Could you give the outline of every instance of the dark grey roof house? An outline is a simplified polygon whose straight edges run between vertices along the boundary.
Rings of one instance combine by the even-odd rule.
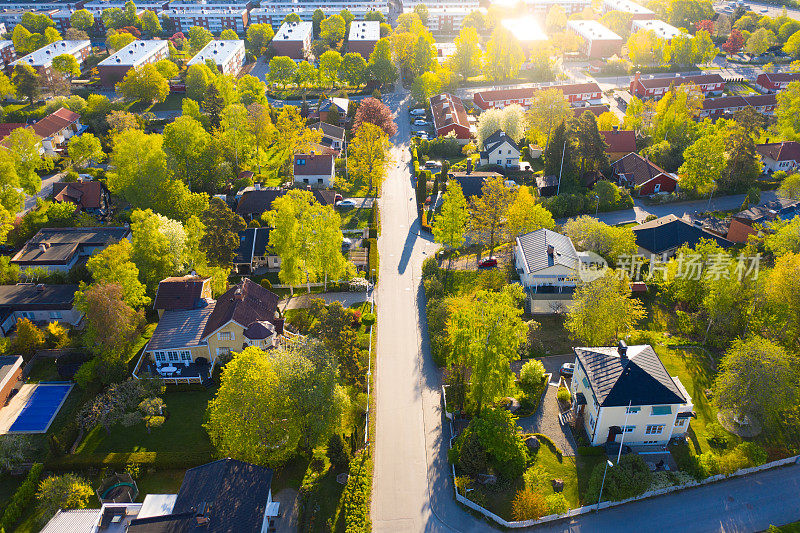
[[[733,243],[705,229],[702,223],[695,224],[671,214],[645,223],[632,228],[640,253],[647,255],[653,254],[665,256],[672,256],[677,249],[685,245],[692,247],[699,243],[701,239],[713,240],[723,248],[730,247]]]
[[[21,250],[11,259],[11,263],[15,264],[24,269],[34,267],[65,272],[69,271],[79,260],[87,258],[94,253],[131,235],[130,229],[126,227],[95,227],[93,228],[43,228],[23,246]]]
[[[75,293],[78,289],[78,285],[51,285],[22,283],[15,285],[0,285],[0,334],[5,335],[13,330],[19,318],[26,318],[37,324],[44,324],[55,321],[76,326],[82,321],[83,313],[74,308]]]

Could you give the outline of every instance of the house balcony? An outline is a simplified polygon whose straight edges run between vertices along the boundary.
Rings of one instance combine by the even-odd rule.
[[[133,372],[134,377],[138,379],[143,379],[162,378],[166,384],[187,384],[191,383],[204,384],[210,380],[213,374],[213,366],[207,362],[192,362],[187,365],[182,362],[164,362],[159,365],[149,360],[144,353],[142,354]]]

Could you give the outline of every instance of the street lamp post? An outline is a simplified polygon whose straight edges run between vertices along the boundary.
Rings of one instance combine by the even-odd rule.
[[[602,494],[604,486],[604,484],[607,472],[609,466],[613,467],[614,466],[612,462],[611,461],[607,459],[606,464],[604,471],[603,479],[601,485],[600,493],[598,499],[596,510],[596,512],[599,512],[599,506],[602,498]]]

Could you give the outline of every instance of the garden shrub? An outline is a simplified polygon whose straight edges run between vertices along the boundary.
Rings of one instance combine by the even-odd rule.
[[[46,464],[48,470],[59,471],[82,470],[98,467],[111,467],[123,470],[128,463],[138,463],[145,467],[149,467],[169,469],[186,469],[213,461],[213,452],[119,452],[105,454],[100,453],[94,454],[74,454],[48,460]]]
[[[571,393],[567,388],[562,386],[558,388],[557,395],[557,400],[562,403],[567,404],[571,403]]]
[[[619,501],[637,496],[648,490],[652,482],[652,474],[644,460],[637,454],[623,455],[618,464],[612,467],[608,466],[602,495],[604,501]],[[607,466],[606,462],[601,462],[593,469],[586,492],[586,502],[592,504],[598,501],[603,476]]]
[[[439,268],[438,263],[435,257],[429,257],[424,260],[422,267],[422,274],[423,278],[427,278],[439,274]]]
[[[371,529],[371,521],[369,515],[371,496],[372,472],[372,463],[367,450],[360,450],[351,462],[351,466],[349,476],[341,497],[342,507],[341,511],[344,518],[344,532],[349,533],[369,533]]]
[[[470,423],[477,436],[479,441],[489,457],[492,465],[497,471],[500,476],[507,480],[513,480],[518,478],[523,474],[528,458],[527,448],[517,426],[515,418],[508,411],[501,409],[488,409],[479,416],[473,419]]]
[[[520,383],[521,387],[526,394],[533,394],[540,387],[545,376],[545,369],[543,363],[535,358],[524,363],[520,371]]]
[[[453,447],[450,451],[452,455],[451,461],[459,466],[460,470],[467,475],[474,478],[482,473],[486,473],[488,469],[488,462],[487,455],[485,450],[479,441],[475,432],[468,427],[457,440]]]
[[[721,426],[722,425],[715,421],[710,423],[706,427],[706,439],[708,443],[712,448],[721,449],[725,449],[728,444],[728,438],[730,433]]]
[[[0,519],[0,530],[11,531],[13,527],[20,519],[24,511],[31,503],[35,495],[40,477],[45,466],[40,463],[35,463],[32,467],[24,481],[12,496]]]
[[[548,514],[565,514],[569,510],[569,506],[563,493],[555,493],[544,498],[547,504]]]
[[[372,313],[365,313],[361,318],[361,324],[365,326],[366,327],[370,327],[374,324],[376,320],[376,316]]]
[[[341,435],[335,432],[329,439],[326,454],[334,468],[344,470],[348,468],[350,464],[351,458],[348,448]]]
[[[512,514],[515,520],[519,521],[530,520],[535,520],[548,513],[548,506],[546,500],[540,493],[527,489],[521,489],[516,494],[512,503]]]
[[[369,254],[368,258],[369,266],[369,271],[370,275],[372,275],[374,282],[378,282],[379,270],[379,257],[377,239],[375,238],[371,238],[368,240],[369,250]]]

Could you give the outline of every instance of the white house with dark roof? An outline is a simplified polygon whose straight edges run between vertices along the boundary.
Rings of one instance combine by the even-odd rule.
[[[330,148],[338,153],[344,148],[345,140],[345,129],[322,121],[320,121],[310,126],[310,129],[320,130],[322,136],[320,141],[320,145]]]
[[[670,375],[651,346],[647,345],[626,346],[621,340],[617,347],[575,347],[575,367],[570,387],[574,412],[582,421],[592,446],[602,445],[607,442],[620,442],[624,432],[624,443],[634,445],[665,445],[674,437],[683,436],[688,431],[690,419],[694,415],[692,399],[679,379]]]
[[[518,168],[521,152],[517,143],[502,130],[498,130],[483,141],[483,149],[480,153],[480,165],[492,164],[512,168]]]
[[[516,270],[520,276],[520,281],[527,292],[559,292],[570,291],[576,287],[578,280],[578,254],[570,238],[547,229],[541,229],[516,237],[514,253]]]
[[[781,170],[788,172],[795,170],[800,166],[800,143],[793,141],[783,141],[781,142],[757,144],[756,149],[760,157],[763,167],[764,172],[773,172]]]

